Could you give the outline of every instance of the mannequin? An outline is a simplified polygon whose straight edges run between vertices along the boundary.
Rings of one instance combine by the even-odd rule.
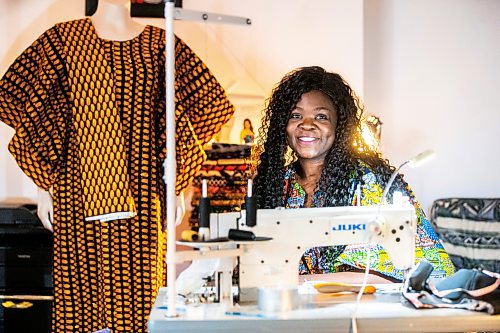
[[[53,232],[53,215],[54,217],[53,208],[53,199],[51,193],[52,190],[47,191],[41,188],[38,188],[37,199],[37,214],[43,225],[45,229]],[[190,207],[191,203],[185,200],[191,200],[190,196],[185,197],[184,191],[175,199],[177,200],[176,211],[176,225],[179,226],[183,220],[186,213],[186,206]]]
[[[126,6],[131,1],[125,0],[100,0],[96,12],[91,18],[93,24],[96,31],[101,38],[109,40],[123,41],[131,39],[135,37],[143,31],[144,26],[131,19]],[[45,228],[53,233],[53,201],[51,193],[52,189],[48,191],[38,187],[37,208],[37,214]]]
[[[109,40],[123,41],[131,39],[135,37],[143,31],[145,27],[133,20],[130,16],[126,6],[131,1],[125,0],[100,0],[96,12],[91,18],[92,22],[97,33],[101,38]],[[53,202],[51,190],[47,191],[38,187],[37,208],[37,214],[45,228],[53,233]]]
[[[44,33],[16,59],[0,81],[0,120],[16,130],[8,148],[23,171],[38,187],[38,213],[45,228],[54,232],[54,273],[53,332],[92,332],[107,328],[115,332],[146,332],[148,316],[158,289],[165,284],[165,191],[163,163],[166,155],[165,130],[165,31],[157,27],[140,25],[133,21],[124,6],[128,1],[102,0],[93,18],[58,23]],[[176,192],[178,196],[175,222],[181,221],[184,210],[182,195],[206,158],[203,147],[233,115],[234,109],[220,84],[201,60],[180,38],[176,38],[175,48],[176,152],[177,163]]]
[[[100,0],[98,6],[97,10],[91,18],[93,24],[100,38],[108,40],[120,41],[124,41],[132,39],[138,35],[144,30],[145,26],[133,20],[130,16],[128,6],[130,5],[130,1],[126,0]]]
[[[38,188],[37,199],[37,214],[43,225],[45,229],[49,230],[49,231],[53,232],[53,215],[54,217],[53,208],[53,199],[51,194],[52,188],[49,192],[41,188]]]
[[[128,7],[130,4],[130,0],[100,0],[96,12],[91,16],[92,23],[99,37],[106,40],[120,41],[124,41],[132,39],[138,36],[146,27],[133,20],[130,16]],[[53,208],[52,189],[47,191],[38,187],[37,200],[37,214],[45,229],[53,232]],[[184,200],[184,191],[177,197],[176,221],[176,225],[180,224],[186,212],[186,204]]]

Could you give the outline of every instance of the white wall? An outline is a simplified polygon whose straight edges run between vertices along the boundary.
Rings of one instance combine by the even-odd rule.
[[[365,2],[364,88],[366,109],[371,113],[379,115],[384,123],[382,131],[383,150],[394,165],[425,149],[432,148],[438,153],[436,159],[418,169],[406,169],[406,179],[412,186],[424,208],[428,209],[434,199],[445,197],[500,197],[500,107],[498,101],[500,82],[500,0],[371,0]]]
[[[492,0],[356,0],[312,1],[264,0],[247,1],[221,0],[183,0],[186,8],[250,17],[254,23],[249,27],[181,22],[175,22],[176,32],[201,56],[224,86],[230,87],[238,110],[234,120],[235,128],[227,130],[227,136],[237,139],[241,120],[247,117],[258,120],[263,104],[263,99],[284,74],[295,67],[316,64],[341,73],[364,99],[367,113],[379,115],[384,123],[382,131],[383,150],[394,165],[422,150],[433,147],[438,153],[436,160],[418,169],[404,171],[425,209],[438,197],[455,196],[500,196],[500,154],[496,146],[500,139],[500,108],[495,100],[500,82],[500,1]],[[0,0],[0,76],[26,46],[45,30],[57,22],[83,17],[84,0]],[[13,131],[0,122],[0,199],[35,198],[35,189],[30,180],[22,174],[6,148]],[[161,20],[148,20],[152,24],[163,25]]]
[[[341,73],[362,96],[363,84],[363,0],[294,0],[263,0],[245,1],[223,0],[184,0],[184,8],[248,17],[252,19],[253,25],[246,27],[186,22],[175,22],[175,32],[197,52],[225,87],[233,86],[231,96],[238,110],[234,121],[237,130],[226,130],[228,137],[239,137],[240,122],[245,118],[258,119],[266,96],[285,73],[299,66],[320,65],[327,69]],[[38,36],[55,23],[83,17],[84,13],[84,0],[0,0],[0,76],[4,73],[13,60]],[[0,123],[0,201],[19,197],[35,199],[36,194],[35,187],[21,172],[7,150],[7,145],[14,131]],[[162,20],[147,20],[149,24],[162,25]]]
[[[176,21],[176,33],[187,42],[204,60],[225,87],[233,87],[229,96],[237,108],[234,119],[227,125],[235,127],[226,129],[221,136],[229,139],[233,142],[238,142],[243,119],[250,118],[257,129],[264,103],[264,99],[269,96],[273,87],[287,72],[298,67],[312,65],[319,65],[342,74],[362,96],[363,80],[363,0],[321,0],[312,2],[307,0],[263,0],[245,1],[223,0],[184,0],[184,8],[252,18],[252,26],[242,26],[199,23]]]

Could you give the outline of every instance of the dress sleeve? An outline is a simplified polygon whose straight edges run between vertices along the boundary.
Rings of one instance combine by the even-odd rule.
[[[176,59],[175,64],[176,86],[176,102],[180,104],[187,115],[198,140],[203,145],[210,141],[214,135],[218,134],[225,123],[230,119],[234,112],[234,108],[228,99],[224,90],[212,73],[196,54],[178,37],[176,40]]]
[[[62,44],[56,27],[47,31],[20,55],[10,67],[0,81],[0,120],[13,128],[15,133],[9,144],[9,150],[12,154],[23,171],[40,187],[44,189],[49,189],[57,178],[58,172],[62,166],[67,145],[70,116],[70,110],[68,106],[68,89],[66,68],[63,63]]]
[[[206,158],[203,146],[219,132],[224,124],[230,119],[234,112],[234,108],[227,98],[224,90],[206,66],[200,59],[180,38],[175,37],[175,83],[176,149],[177,172],[176,191],[178,193],[189,185],[201,167]],[[159,140],[157,144],[160,149],[159,158],[164,159],[166,154],[165,143],[165,72],[163,68],[159,74],[162,83],[159,95],[158,107]],[[165,65],[165,54],[162,48],[160,64]]]

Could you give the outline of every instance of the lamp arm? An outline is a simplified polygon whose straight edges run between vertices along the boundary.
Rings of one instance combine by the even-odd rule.
[[[384,189],[381,200],[381,205],[386,203],[386,198],[391,187],[396,177],[401,169],[411,161],[409,160],[408,160],[403,163],[396,169],[394,171],[389,179],[389,180]]]

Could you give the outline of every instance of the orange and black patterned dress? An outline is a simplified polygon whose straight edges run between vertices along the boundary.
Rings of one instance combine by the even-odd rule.
[[[16,130],[8,147],[23,171],[42,189],[53,188],[54,210],[54,280],[53,332],[91,332],[106,328],[116,332],[145,332],[149,313],[159,287],[164,285],[164,200],[163,163],[165,156],[165,31],[148,25],[141,34],[131,40],[120,42],[100,39],[89,18],[57,24],[47,31],[18,57],[0,81],[0,119]],[[176,127],[177,191],[186,186],[198,170],[205,158],[202,146],[212,138],[232,115],[234,110],[223,89],[203,63],[181,40],[176,38]]]

